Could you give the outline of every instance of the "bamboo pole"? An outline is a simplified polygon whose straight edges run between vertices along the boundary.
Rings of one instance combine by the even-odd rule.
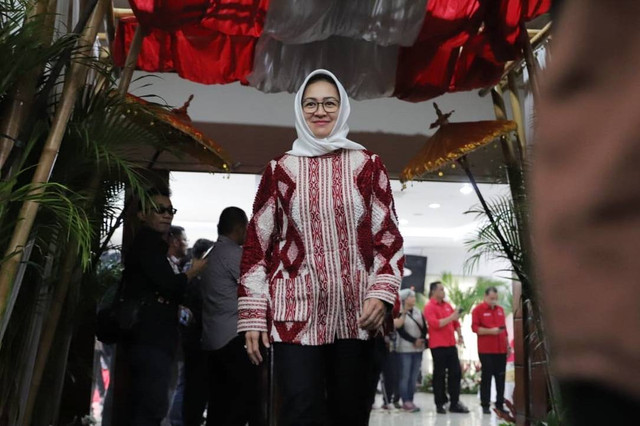
[[[27,401],[25,419],[23,426],[29,426],[33,413],[34,406],[36,402],[43,375],[45,369],[64,303],[67,298],[74,270],[77,264],[77,241],[74,241],[67,253],[64,263],[63,271],[53,299],[54,303],[50,312],[49,318],[41,339],[38,350],[29,397]],[[143,35],[141,26],[138,26],[135,33],[125,64],[124,70],[119,81],[118,92],[122,97],[126,94],[130,84],[142,43]],[[89,186],[89,193],[93,200],[97,193],[102,173],[97,169]],[[107,9],[112,8],[111,1]],[[152,164],[156,161],[154,157]]]
[[[526,26],[524,21],[520,22],[521,31],[522,49],[526,67],[529,75],[529,82],[534,100],[534,104],[538,105],[538,89],[537,72],[539,67],[535,56],[530,38],[526,34]]]
[[[39,185],[48,181],[54,165],[69,118],[72,112],[79,89],[84,82],[87,71],[86,66],[78,61],[72,63],[66,78],[60,103],[56,111],[50,132],[45,143],[38,165],[32,179],[34,187],[29,196],[36,196],[42,194],[43,188]],[[39,203],[32,198],[23,203],[10,243],[6,251],[6,260],[0,267],[0,319],[11,313],[6,310],[8,296],[12,290],[12,286],[20,260],[20,255],[30,234],[37,212]],[[80,45],[89,52],[94,41],[107,4],[107,0],[98,0],[87,26],[79,41]],[[0,346],[2,341],[2,336],[0,336]]]
[[[116,21],[114,9],[113,2],[109,2],[109,4],[107,7],[105,19],[106,35],[107,42],[110,49],[112,48],[112,43],[114,42],[115,38],[116,31],[115,26]]]
[[[114,15],[116,19],[119,19],[125,17],[134,16],[133,10],[129,8],[113,8]]]
[[[143,34],[141,25],[138,25],[135,32],[134,37],[130,46],[119,83],[118,90],[121,96],[125,96],[128,90],[137,62],[138,57],[141,47],[143,38]]]
[[[38,77],[42,72],[44,65],[41,67],[36,67],[25,74],[19,81],[10,98],[10,106],[8,112],[4,117],[0,125],[0,170],[1,172],[13,148],[18,137],[23,124],[31,109],[35,94]],[[32,20],[37,17],[43,16],[48,11],[52,3],[48,0],[38,0],[35,5],[27,17],[27,21]],[[51,19],[47,19],[47,24],[51,24],[51,31],[45,29],[42,40],[44,44],[50,44],[53,33],[53,24]]]
[[[39,342],[33,373],[22,424],[24,426],[30,426],[34,408],[40,386],[58,324],[65,302],[72,278],[73,272],[77,263],[77,259],[78,241],[73,241],[67,249],[66,254],[61,273],[61,277],[55,289],[49,314]]]
[[[539,31],[531,38],[529,43],[533,49],[537,48],[550,34],[552,26],[552,22],[549,22]],[[523,63],[524,59],[519,60],[511,61],[506,63],[501,79],[497,86],[501,88],[504,86],[504,80],[512,71],[516,71]],[[480,90],[479,95],[483,97],[490,93],[492,87],[488,87]]]
[[[508,84],[510,100],[513,118],[517,125],[518,142],[520,158],[520,163],[524,165],[524,161],[527,156],[527,144],[524,121],[520,101],[520,97],[517,89],[515,73],[513,71],[508,74]]]
[[[526,244],[528,240],[526,228],[526,218],[521,214],[525,204],[526,196],[524,190],[522,170],[517,160],[512,142],[504,135],[500,140],[505,163],[518,226],[518,237],[525,253],[530,253]],[[522,319],[523,341],[515,342],[517,348],[522,354],[524,372],[523,377],[524,383],[516,384],[523,387],[524,405],[524,413],[517,413],[518,425],[522,424],[522,419],[529,419],[531,412],[531,394],[530,375],[531,369],[530,365],[531,353],[527,338],[530,334],[527,304],[522,303]],[[492,98],[496,120],[506,120],[506,108],[500,87],[496,86],[491,91]],[[531,292],[529,282],[530,270],[525,263],[526,274],[525,280],[519,277],[522,290],[522,300],[529,300]]]

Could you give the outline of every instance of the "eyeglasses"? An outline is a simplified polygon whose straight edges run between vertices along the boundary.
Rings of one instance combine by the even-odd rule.
[[[330,113],[336,112],[340,106],[340,102],[336,99],[332,98],[328,98],[322,102],[318,102],[314,100],[308,99],[310,100],[304,100],[302,104],[303,111],[310,114],[315,113],[318,109],[321,104],[325,112]]]
[[[176,214],[177,210],[171,206],[169,207],[162,206],[158,206],[154,208],[153,209],[154,212],[160,215],[167,213],[173,216],[174,215]]]

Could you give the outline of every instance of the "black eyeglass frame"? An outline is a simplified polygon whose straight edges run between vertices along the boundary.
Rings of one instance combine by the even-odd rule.
[[[317,112],[321,104],[323,109],[326,113],[333,113],[338,111],[340,107],[340,100],[333,98],[326,98],[321,102],[311,99],[307,100],[303,100],[301,105],[303,112],[310,114]],[[317,104],[313,110],[307,110],[304,103],[311,102]],[[328,102],[334,102],[337,104],[335,109],[327,109],[325,104]]]
[[[168,213],[173,216],[177,213],[177,209],[176,209],[172,206],[168,207],[162,206],[154,206],[156,207],[152,207],[153,212],[157,213],[157,214],[161,215],[165,213]]]

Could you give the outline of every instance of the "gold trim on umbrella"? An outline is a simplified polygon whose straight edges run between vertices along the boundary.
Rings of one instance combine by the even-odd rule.
[[[432,124],[430,128],[439,127],[435,134],[428,139],[422,148],[409,162],[400,175],[400,180],[404,182],[415,179],[428,172],[432,172],[443,167],[447,164],[458,159],[504,135],[516,130],[517,126],[515,122],[503,120],[453,123],[449,123],[448,119],[452,112],[444,114],[439,110],[438,106],[434,103],[439,120]]]
[[[154,132],[161,132],[171,141],[172,147],[204,163],[226,172],[230,171],[231,159],[224,149],[213,140],[191,125],[191,121],[186,111],[194,95],[189,96],[188,101],[180,108],[169,110],[162,106],[148,102],[143,99],[127,93],[126,101],[144,106],[143,113],[135,119],[140,121],[144,120],[148,126],[155,128]]]

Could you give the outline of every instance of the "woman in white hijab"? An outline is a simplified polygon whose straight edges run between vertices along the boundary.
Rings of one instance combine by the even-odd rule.
[[[391,190],[387,173],[379,157],[347,138],[350,107],[346,92],[335,76],[327,70],[317,70],[309,74],[296,95],[294,104],[297,136],[290,151],[271,161],[263,175],[255,200],[253,216],[250,222],[242,260],[239,293],[239,332],[245,332],[247,351],[252,363],[259,364],[263,360],[261,348],[273,346],[276,378],[283,402],[277,422],[282,425],[331,424],[367,425],[373,400],[376,378],[373,357],[373,337],[381,332],[384,320],[390,320],[393,308],[399,309],[398,294],[404,259]]]

